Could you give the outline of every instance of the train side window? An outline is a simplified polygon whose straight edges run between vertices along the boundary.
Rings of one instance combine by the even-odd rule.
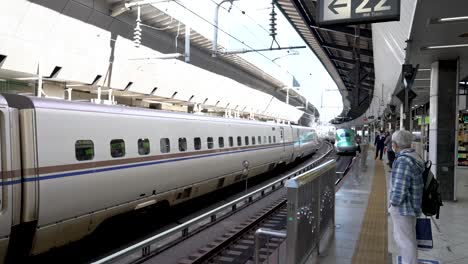
[[[249,137],[247,136],[245,136],[245,145],[249,145]]]
[[[264,141],[263,139],[265,145],[266,143],[267,145],[267,136],[265,136],[263,137]]]
[[[138,142],[138,151],[139,155],[148,155],[150,152],[150,144],[149,139],[145,138],[146,139],[139,139]]]
[[[261,136],[258,136],[258,144],[262,144]]]
[[[200,137],[196,137],[195,139],[194,137],[194,149],[196,150],[200,150],[201,148],[201,139]]]
[[[234,145],[233,137],[229,137],[229,147],[233,147]]]
[[[213,139],[212,137],[208,137],[207,140],[207,145],[208,149],[213,149],[214,145]]]
[[[92,160],[94,157],[94,144],[92,140],[77,140],[75,143],[75,155],[77,160],[79,161]]]
[[[239,135],[237,138],[237,146],[242,146],[242,139]]]
[[[160,141],[160,149],[161,153],[169,153],[170,151],[170,140],[167,138],[161,138]]]
[[[269,141],[270,145],[272,143],[272,139],[271,136],[268,136]]]
[[[111,139],[110,146],[111,156],[115,158],[121,157],[125,156],[125,144],[123,139],[113,139],[112,141]]]
[[[219,137],[218,140],[219,148],[224,148],[224,137]]]
[[[276,136],[273,136],[273,143],[276,143]]]
[[[256,144],[256,140],[255,136],[252,136],[252,145],[255,145]]]
[[[187,150],[187,142],[186,138],[180,138],[178,139],[179,147],[179,151],[183,152]]]

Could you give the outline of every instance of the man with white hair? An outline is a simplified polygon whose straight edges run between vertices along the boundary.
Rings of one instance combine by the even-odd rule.
[[[413,136],[410,132],[403,130],[398,130],[392,136],[392,147],[396,154],[396,156],[391,173],[391,181],[392,183],[390,197],[390,206],[389,211],[392,216],[394,237],[395,241],[399,248],[402,259],[402,264],[417,264],[417,245],[415,228],[416,226],[416,219],[421,213],[421,205],[423,189],[423,182],[422,175],[425,166],[423,161],[411,146]]]

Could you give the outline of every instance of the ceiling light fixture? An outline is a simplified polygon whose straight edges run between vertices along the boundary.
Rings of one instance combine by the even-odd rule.
[[[459,17],[449,17],[441,18],[437,19],[437,22],[442,23],[453,22],[468,21],[468,16],[461,16]]]
[[[421,50],[433,50],[442,49],[459,48],[464,48],[468,47],[468,43],[466,44],[462,44],[446,45],[432,46],[422,47]]]

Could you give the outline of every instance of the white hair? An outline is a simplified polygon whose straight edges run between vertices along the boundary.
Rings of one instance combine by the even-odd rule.
[[[399,131],[395,131],[392,136],[392,142],[394,142],[400,149],[404,149],[411,148],[411,144],[413,139],[413,137],[412,133],[406,130],[397,130]]]

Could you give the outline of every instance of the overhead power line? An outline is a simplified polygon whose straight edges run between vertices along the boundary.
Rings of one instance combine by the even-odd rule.
[[[258,51],[248,44],[241,40],[235,36],[229,33],[218,26],[217,26],[210,21],[208,20],[191,9],[187,7],[179,1],[173,1],[177,4],[186,10],[210,25],[219,30],[236,41],[240,43],[251,50],[273,63],[278,67],[280,68],[282,67],[270,58],[262,53]],[[286,71],[289,75],[294,76],[290,72],[286,70]]]

